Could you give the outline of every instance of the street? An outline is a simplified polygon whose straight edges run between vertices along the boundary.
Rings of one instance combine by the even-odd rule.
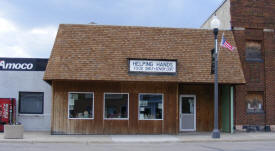
[[[142,151],[146,150],[151,151],[184,151],[182,150],[189,151],[246,151],[275,151],[275,141],[267,141],[263,142],[263,141],[258,142],[256,141],[251,142],[213,142],[191,143],[122,143],[100,144],[101,143],[93,144],[88,144],[66,143],[33,143],[35,144],[27,143],[0,143],[0,151],[52,151],[56,150],[61,151],[130,151],[128,150],[135,151]]]

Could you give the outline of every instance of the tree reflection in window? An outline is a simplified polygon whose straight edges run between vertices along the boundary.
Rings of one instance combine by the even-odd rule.
[[[260,113],[264,112],[263,107],[263,94],[261,93],[249,93],[249,95],[248,93],[246,97],[247,105],[247,112],[250,113]]]
[[[139,119],[142,120],[147,120],[162,119],[163,105],[163,95],[161,94],[140,94],[139,97]]]
[[[105,111],[104,118],[107,119],[127,119],[128,117],[128,94],[112,93],[105,93],[104,96],[105,100],[104,105],[105,103]]]

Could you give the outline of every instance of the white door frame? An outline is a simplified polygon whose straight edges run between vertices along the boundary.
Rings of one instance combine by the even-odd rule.
[[[180,131],[196,131],[196,95],[180,95],[180,101],[179,112],[180,110],[179,115],[179,127]],[[181,116],[182,108],[181,109],[182,102],[182,98],[183,98],[185,97],[193,97],[194,99],[194,129],[182,129],[182,123],[181,119],[182,120]]]

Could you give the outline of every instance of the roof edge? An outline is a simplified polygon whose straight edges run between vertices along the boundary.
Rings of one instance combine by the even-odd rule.
[[[154,81],[150,80],[146,81],[147,80],[95,80],[79,79],[50,79],[44,78],[43,80],[47,82],[48,83],[53,83],[51,82],[56,81],[73,82],[163,82],[163,80],[158,80]],[[176,83],[193,84],[191,83],[196,84],[213,84],[214,82],[215,81],[211,82],[193,82],[195,81],[191,82],[177,81],[166,81],[164,82],[171,83]],[[239,85],[247,83],[245,81],[235,82],[220,82],[219,80],[219,84],[228,84]]]
[[[134,26],[128,25],[106,25],[100,24],[102,25],[98,24],[94,25],[95,24],[59,24],[59,28],[61,28],[65,26],[92,26],[107,27],[121,27],[136,28],[147,28],[162,29],[174,29],[189,30],[213,30],[211,29],[195,28],[188,28],[172,27],[165,27],[149,26],[136,26],[132,25]],[[232,31],[229,29],[222,29],[219,31]]]

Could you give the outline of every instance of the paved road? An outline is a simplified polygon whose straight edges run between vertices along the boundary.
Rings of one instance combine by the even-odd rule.
[[[268,142],[215,142],[193,143],[139,143],[133,144],[135,143],[129,144],[123,143],[101,144],[74,144],[54,143],[50,144],[46,143],[36,144],[21,143],[17,144],[9,143],[0,143],[0,151],[56,151],[54,150],[63,151],[146,151],[144,150],[153,151],[275,151],[275,142],[270,141]]]

